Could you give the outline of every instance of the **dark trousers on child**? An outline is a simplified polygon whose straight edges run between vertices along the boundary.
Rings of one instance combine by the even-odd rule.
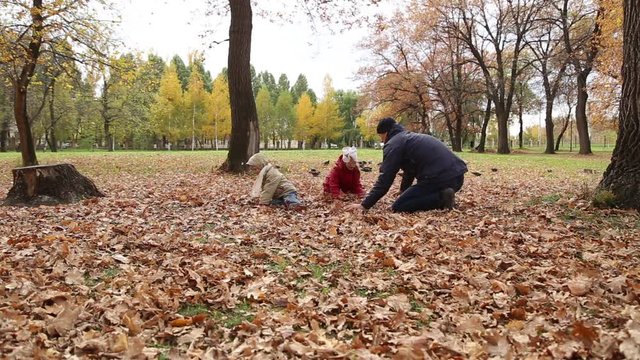
[[[392,205],[393,212],[412,212],[439,209],[443,208],[441,196],[441,191],[447,188],[451,188],[456,192],[460,190],[464,182],[464,174],[446,181],[436,182],[419,182],[405,190],[396,200]]]

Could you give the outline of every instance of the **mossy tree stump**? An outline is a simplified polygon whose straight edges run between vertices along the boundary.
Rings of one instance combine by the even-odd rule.
[[[86,198],[95,197],[102,197],[105,195],[98,190],[92,180],[80,174],[72,164],[55,164],[51,165],[40,165],[16,168],[12,170],[13,176],[13,186],[9,191],[2,205],[53,205],[76,202]]]

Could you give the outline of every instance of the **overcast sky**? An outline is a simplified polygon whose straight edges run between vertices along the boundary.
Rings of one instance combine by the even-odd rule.
[[[254,15],[251,61],[257,71],[270,71],[277,80],[281,73],[286,73],[292,86],[300,73],[307,77],[309,85],[318,95],[322,96],[323,79],[327,74],[332,78],[334,89],[357,90],[359,84],[352,78],[360,65],[359,60],[363,57],[363,53],[356,49],[356,45],[368,32],[363,28],[340,34],[332,34],[326,30],[314,33],[308,24],[302,21],[291,24],[273,24]],[[222,40],[228,38],[229,19],[205,18],[200,2],[173,0],[164,1],[142,0],[120,0],[122,19],[120,29],[120,35],[130,49],[158,54],[167,61],[177,54],[187,63],[189,52],[196,50],[204,51],[206,61],[205,66],[215,77],[223,67],[227,66],[228,41],[209,48],[207,40]],[[204,41],[200,36],[205,28],[215,31],[215,34]]]

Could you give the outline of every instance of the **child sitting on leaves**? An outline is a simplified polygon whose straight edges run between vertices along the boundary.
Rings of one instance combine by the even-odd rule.
[[[269,162],[264,155],[260,153],[256,153],[246,163],[249,167],[250,171],[258,175],[252,188],[250,196],[259,198],[259,203],[263,205],[271,205],[284,206],[288,208],[297,208],[302,206],[302,201],[297,198],[297,190],[293,184],[274,166]]]
[[[324,193],[325,197],[329,197],[335,199],[341,198],[341,194],[353,194],[359,197],[364,196],[364,190],[360,181],[360,173],[357,162],[357,149],[354,147],[344,147],[342,152],[331,171],[327,176],[323,184]]]

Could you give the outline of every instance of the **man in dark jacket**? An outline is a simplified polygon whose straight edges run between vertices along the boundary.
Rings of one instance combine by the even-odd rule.
[[[385,118],[380,121],[377,127],[377,132],[384,143],[383,158],[378,179],[361,204],[349,205],[348,210],[362,209],[367,210],[375,205],[377,201],[387,193],[393,183],[397,173],[402,169],[404,173],[400,188],[401,194],[392,205],[393,212],[412,212],[439,209],[452,209],[455,201],[455,193],[461,189],[464,181],[464,174],[467,170],[467,165],[439,140],[428,135],[409,132],[390,118]],[[418,180],[414,186],[414,179]]]

